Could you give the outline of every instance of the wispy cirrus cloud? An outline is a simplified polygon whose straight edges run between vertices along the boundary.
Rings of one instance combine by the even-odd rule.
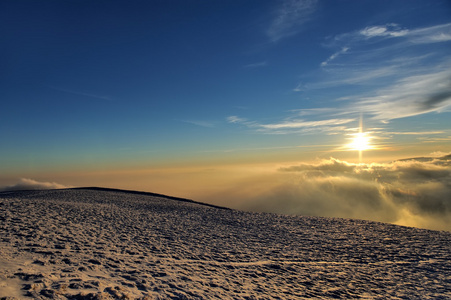
[[[303,82],[302,90],[337,86],[345,84],[374,84],[375,80],[385,78],[398,80],[404,77],[422,73],[429,73],[432,66],[451,57],[448,51],[444,51],[444,47],[430,48],[421,47],[425,44],[445,43],[451,41],[451,23],[434,26],[410,29],[406,29],[396,24],[391,24],[372,26],[351,32],[338,35],[327,40],[325,46],[336,50],[320,64],[324,75],[313,82]],[[301,90],[298,85],[294,90]]]
[[[228,117],[227,118],[227,122],[232,123],[243,123],[247,122],[247,119],[241,118],[237,116],[230,116]]]
[[[66,93],[74,95],[81,96],[94,99],[101,100],[111,101],[111,98],[107,96],[100,95],[79,91],[67,89],[51,86],[50,87],[50,88],[57,91]]]
[[[393,85],[376,91],[375,95],[361,99],[358,103],[358,110],[367,112],[372,115],[374,119],[383,120],[389,120],[403,118],[433,112],[439,112],[444,110],[451,105],[451,72],[447,67],[444,71],[407,77],[400,80]]]
[[[259,127],[266,129],[292,129],[310,127],[314,127],[333,126],[346,124],[355,120],[353,119],[329,119],[327,120],[308,121],[300,120],[296,120],[286,121],[281,123],[265,124],[259,124]]]
[[[451,23],[442,24],[434,26],[420,28],[410,29],[412,30],[405,29],[401,29],[399,25],[394,23],[392,24],[373,26],[367,27],[359,31],[360,36],[366,39],[375,38],[392,38],[405,37],[405,41],[406,41],[412,44],[417,44],[436,43],[450,41],[451,39]],[[356,36],[354,36],[355,39],[360,39]]]
[[[331,66],[331,61],[325,61],[321,63],[321,66],[326,73],[324,78],[314,81],[308,80],[297,83],[299,84],[292,90],[295,92],[307,92],[313,90],[325,89],[339,87],[346,85],[357,85],[361,86],[363,85],[374,84],[380,80],[391,78],[403,72],[401,65],[387,65],[373,66],[362,64],[357,64],[353,67],[345,64],[335,65]]]
[[[390,135],[434,135],[443,134],[446,132],[444,131],[420,131],[416,132],[408,131],[404,132],[400,131],[395,131],[389,132],[391,131],[386,131],[385,134]]]
[[[330,39],[326,46],[334,50],[331,54],[322,61],[317,72],[307,74],[305,81],[298,84],[294,90],[303,93],[309,97],[309,93],[315,94],[317,90],[335,89],[333,94],[337,98],[328,100],[328,105],[290,111],[291,116],[284,116],[273,122],[247,119],[235,115],[228,118],[228,123],[245,126],[253,132],[267,134],[305,134],[320,133],[329,135],[349,133],[358,129],[357,120],[362,113],[365,117],[367,127],[364,129],[373,133],[374,139],[382,148],[389,145],[395,136],[401,136],[425,143],[427,138],[434,134],[434,140],[446,139],[450,133],[439,132],[432,126],[425,130],[416,132],[408,129],[408,133],[395,130],[387,125],[392,120],[422,115],[429,113],[439,113],[451,110],[451,53],[445,50],[451,28],[451,24],[417,28],[406,28],[394,23],[382,25],[368,26],[351,32],[338,35]],[[424,47],[425,43],[437,45],[437,47]],[[381,126],[388,126],[379,130],[375,128]]]
[[[251,120],[236,116],[230,116],[227,121],[233,124],[242,125],[257,133],[270,134],[312,134],[319,133],[328,135],[337,134],[345,135],[352,131],[358,130],[357,121],[362,113],[366,116],[366,131],[372,131],[374,149],[383,149],[393,141],[396,136],[409,136],[418,143],[428,143],[440,141],[449,141],[449,132],[441,130],[397,131],[390,128],[378,128],[382,123],[387,124],[396,119],[411,117],[434,112],[439,113],[451,110],[451,69],[445,64],[439,68],[433,68],[431,73],[411,76],[399,79],[384,87],[360,94],[350,96],[343,100],[339,107],[327,107],[304,109],[294,109],[289,112],[290,116],[286,116],[277,122],[267,123],[256,120]]]
[[[420,141],[424,143],[434,143],[447,142],[451,142],[451,135],[449,135],[447,136],[438,137],[434,136],[424,136],[419,138]]]
[[[302,30],[302,25],[310,20],[317,7],[317,0],[285,0],[275,12],[275,16],[270,26],[267,31],[267,34],[271,41],[275,42],[279,40],[293,35]]]
[[[265,124],[253,121],[235,116],[229,116],[226,120],[230,123],[243,125],[251,129],[261,133],[276,134],[287,134],[300,131],[307,132],[320,131],[324,131],[343,130],[342,125],[352,122],[356,120],[352,118],[336,118],[321,120],[314,120],[310,121],[302,119],[297,119],[289,118],[276,123],[271,123]]]
[[[182,122],[198,126],[203,127],[209,128],[213,128],[217,125],[213,122],[201,120],[181,120],[181,122]]]
[[[322,68],[323,67],[325,66],[333,60],[337,58],[340,55],[345,53],[350,49],[347,47],[343,47],[342,49],[337,52],[333,54],[326,60],[321,63]]]
[[[449,41],[451,33],[451,23],[448,23],[425,27],[412,28],[410,29],[401,27],[401,25],[394,23],[388,23],[390,24],[369,26],[361,29],[350,32],[337,35],[329,39],[327,45],[332,46],[337,46],[344,43],[349,44],[356,44],[370,41],[372,39],[382,40],[383,39],[389,39],[396,43],[400,42],[417,43],[432,43]]]
[[[372,119],[385,122],[396,119],[411,117],[434,112],[439,113],[451,110],[451,62],[446,62],[433,66],[429,66],[429,73],[423,69],[417,70],[418,74],[393,79],[392,81],[377,88],[368,88],[367,92],[361,93],[343,98],[347,104],[343,105],[339,108],[334,109],[334,114],[353,114],[364,113]],[[387,67],[377,68],[361,76],[353,76],[339,80],[340,84],[357,84],[364,80],[378,79],[383,76],[393,76],[398,67]],[[323,83],[317,87],[329,87],[338,83],[334,81],[327,84]],[[306,88],[311,87],[307,84]]]
[[[422,44],[437,43],[451,41],[451,23],[446,23],[448,24],[444,24],[428,27],[420,28],[410,31],[408,35],[409,39],[409,42],[418,44]]]
[[[443,24],[434,26],[409,29],[393,23],[383,25],[369,26],[352,32],[341,34],[329,39],[328,47],[337,49],[334,53],[321,63],[321,77],[310,79],[300,83],[293,90],[297,92],[307,92],[311,90],[349,86],[365,86],[365,91],[343,97],[348,104],[340,107],[349,114],[365,113],[375,120],[386,121],[429,113],[447,111],[451,104],[451,52],[445,51],[447,43],[451,43],[451,23]],[[443,44],[436,47],[423,47],[427,44]]]
[[[251,69],[255,68],[259,68],[268,66],[268,62],[266,61],[260,61],[262,62],[253,63],[245,65],[244,68]]]
[[[294,109],[289,112],[294,113],[298,116],[307,116],[318,115],[322,115],[326,114],[329,115],[337,111],[333,108],[321,107],[323,108],[319,108],[299,109]]]
[[[407,35],[410,31],[406,29],[400,29],[398,24],[391,23],[393,24],[389,24],[381,26],[373,26],[367,27],[359,31],[359,34],[366,38],[381,37],[399,37]]]

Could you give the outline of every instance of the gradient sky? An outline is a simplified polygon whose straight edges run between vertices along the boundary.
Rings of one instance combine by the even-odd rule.
[[[189,188],[177,189],[176,184],[198,189],[207,178],[217,178],[204,189],[220,187],[224,178],[240,180],[241,168],[253,164],[253,173],[269,165],[334,158],[354,162],[359,162],[358,153],[347,148],[362,121],[362,130],[368,134],[372,148],[363,152],[363,162],[388,161],[399,158],[449,153],[451,147],[451,3],[447,1],[324,1],[318,0],[264,1],[41,1],[3,0],[0,4],[0,71],[1,116],[0,121],[0,184],[11,184],[22,178],[51,181],[69,185],[98,185],[146,190],[186,196],[194,195]]]

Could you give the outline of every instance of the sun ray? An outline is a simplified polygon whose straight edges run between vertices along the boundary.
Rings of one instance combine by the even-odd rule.
[[[359,123],[359,132],[354,134],[350,134],[352,135],[351,142],[345,146],[351,151],[358,151],[359,153],[359,162],[362,162],[363,155],[363,151],[373,149],[373,145],[372,147],[371,142],[372,137],[371,137],[369,132],[364,132],[363,129],[363,118],[361,115]]]

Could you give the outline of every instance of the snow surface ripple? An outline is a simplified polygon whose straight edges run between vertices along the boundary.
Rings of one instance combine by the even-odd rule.
[[[55,190],[0,193],[0,298],[5,299],[201,299],[300,299],[307,298],[328,299],[332,298],[397,299],[451,299],[451,233],[398,226],[370,221],[243,212],[215,207],[153,195],[130,193],[114,190],[78,189]]]

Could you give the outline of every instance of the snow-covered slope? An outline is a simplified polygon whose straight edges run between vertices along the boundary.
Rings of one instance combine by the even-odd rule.
[[[210,206],[160,195],[102,189],[66,189],[58,190],[10,192],[0,193],[0,297],[71,299],[133,299],[137,298],[156,299],[300,299],[304,298],[451,299],[451,233],[418,229],[366,221],[242,212]]]

